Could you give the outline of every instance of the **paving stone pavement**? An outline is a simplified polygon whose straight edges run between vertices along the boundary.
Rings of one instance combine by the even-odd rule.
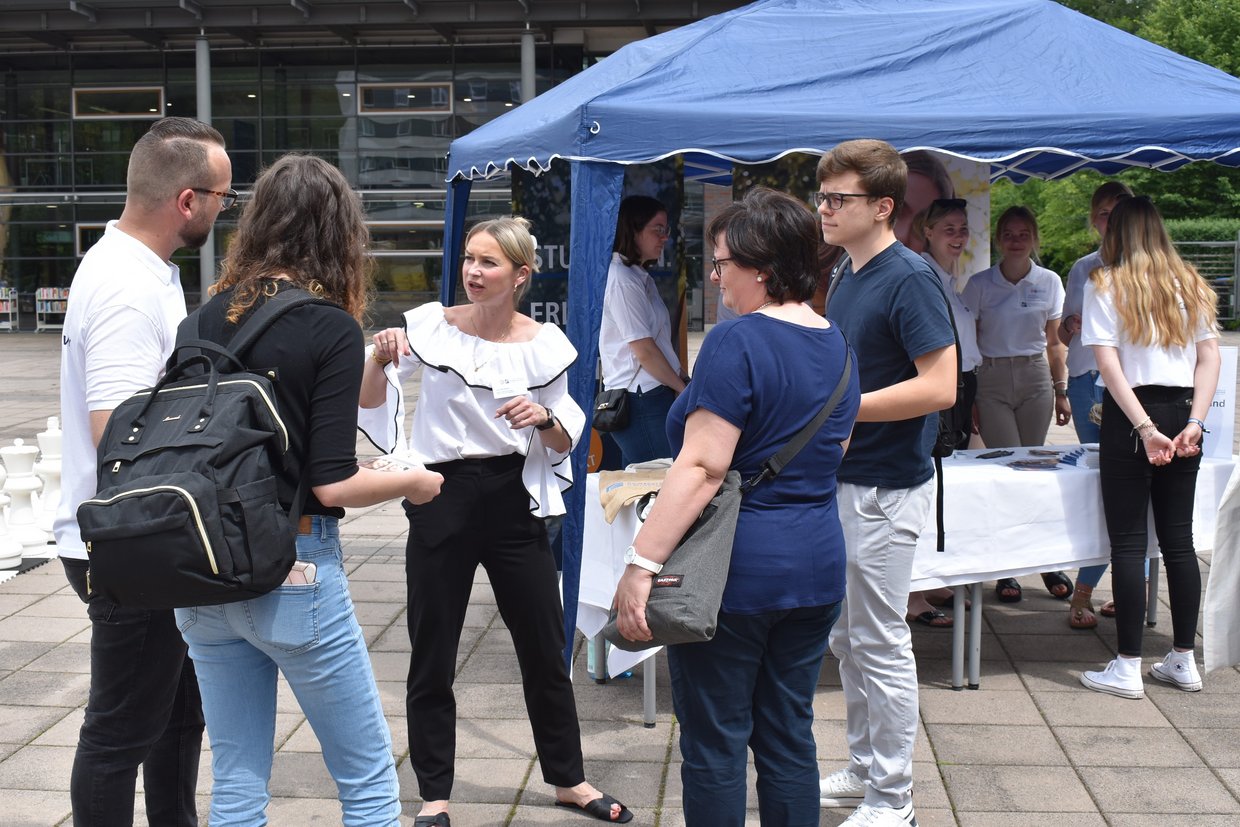
[[[1204,692],[1190,695],[1147,679],[1145,700],[1132,701],[1086,692],[1076,681],[1081,669],[1097,667],[1114,654],[1114,630],[1108,620],[1089,633],[1068,630],[1065,604],[1048,597],[1037,578],[1026,578],[1026,600],[1016,605],[999,604],[987,589],[980,691],[950,690],[950,632],[916,627],[913,642],[919,665],[921,718],[915,750],[915,806],[923,827],[1206,826],[1240,825],[1240,670],[1228,669],[1206,676]],[[55,561],[0,583],[0,823],[7,827],[71,824],[67,781],[88,688],[89,622]],[[451,815],[458,826],[584,824],[583,818],[552,807],[552,789],[542,782],[522,701],[515,658],[484,574],[479,572],[458,660],[458,780]],[[588,778],[633,808],[634,824],[676,827],[683,824],[679,752],[664,659],[658,659],[658,724],[643,728],[640,677],[597,686],[586,675],[582,656],[574,668]],[[403,692],[410,647],[404,629],[403,516],[396,503],[350,511],[343,528],[350,582],[393,735],[404,803],[402,823],[411,824],[418,805],[408,754]],[[273,825],[339,824],[339,808],[315,738],[286,685],[280,685],[270,820]],[[58,339],[50,334],[0,334],[0,442],[32,437],[58,409]],[[824,774],[845,762],[844,713],[835,661],[825,660],[814,707],[818,754]],[[1171,645],[1166,621],[1147,633],[1147,664]],[[206,755],[197,791],[204,825],[212,779]],[[848,810],[823,810],[820,825],[838,825]],[[1052,443],[1074,442],[1068,429],[1052,429]],[[1110,581],[1104,580],[1097,595],[1105,600]],[[750,804],[757,806],[750,772]],[[759,824],[755,809],[746,824]]]

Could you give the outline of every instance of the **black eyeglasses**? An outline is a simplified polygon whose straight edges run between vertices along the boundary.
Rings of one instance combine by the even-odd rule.
[[[718,259],[712,257],[711,261],[713,270],[717,277],[722,277],[722,264],[734,260],[730,257]]]
[[[226,192],[216,191],[203,188],[190,188],[195,192],[207,194],[213,194],[221,197],[221,210],[229,210],[235,203],[239,195],[237,191],[231,189]]]
[[[838,210],[842,209],[847,198],[870,198],[871,196],[867,193],[813,192],[810,197],[815,208],[820,208],[825,202],[831,210]]]

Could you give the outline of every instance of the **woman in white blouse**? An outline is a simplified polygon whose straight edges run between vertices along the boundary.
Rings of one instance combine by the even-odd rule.
[[[996,265],[971,277],[961,297],[976,315],[978,347],[983,357],[979,371],[976,402],[980,436],[988,448],[1043,445],[1053,416],[1059,425],[1066,425],[1070,418],[1064,349],[1057,336],[1065,290],[1057,274],[1034,263],[1039,237],[1036,218],[1027,207],[1011,206],[998,219],[995,231],[1002,257]],[[1051,596],[1068,600],[1073,588],[1072,580],[1060,571],[1041,575]],[[1014,578],[1005,578],[996,585],[1000,602],[1018,602],[1022,597],[1020,585]]]
[[[656,199],[646,196],[630,196],[621,202],[612,259],[608,273],[599,338],[599,346],[604,390],[626,388],[629,392],[630,425],[611,434],[621,450],[624,465],[671,456],[665,427],[667,414],[675,397],[684,389],[686,381],[672,339],[669,311],[645,265],[658,260],[670,234],[666,208]]]
[[[1150,677],[1185,691],[1196,692],[1203,687],[1193,654],[1201,592],[1200,568],[1193,545],[1192,520],[1205,417],[1212,403],[1221,365],[1215,324],[1217,295],[1192,266],[1182,261],[1167,235],[1159,213],[1148,196],[1121,200],[1113,209],[1101,250],[1102,266],[1093,271],[1084,291],[1082,341],[1092,348],[1105,386],[1100,431],[1100,474],[1103,506],[1110,543],[1119,655],[1102,670],[1082,673],[1081,684],[1093,690],[1133,699],[1143,698],[1141,656],[1146,600],[1144,564],[1148,542],[1147,516],[1151,511],[1165,568],[1172,619],[1172,651],[1149,669]]]
[[[569,454],[585,428],[585,416],[568,394],[566,373],[577,353],[557,326],[538,323],[514,309],[535,271],[534,242],[524,218],[500,218],[476,224],[466,238],[461,278],[470,304],[447,308],[435,302],[406,312],[404,329],[394,327],[376,334],[363,381],[359,426],[382,449],[404,451],[445,477],[441,497],[425,505],[404,504],[410,525],[406,554],[409,632],[413,654],[406,688],[410,757],[424,804],[414,824],[446,827],[454,773],[456,715],[453,685],[459,641],[477,565],[485,567],[500,612],[512,635],[521,670],[525,697],[544,780],[555,787],[556,805],[582,810],[598,819],[625,823],[633,817],[626,808],[585,781],[574,694],[563,656],[565,635],[556,568],[542,519],[565,512],[561,491],[572,483]],[[420,395],[408,442],[404,439],[402,383],[423,366]]]

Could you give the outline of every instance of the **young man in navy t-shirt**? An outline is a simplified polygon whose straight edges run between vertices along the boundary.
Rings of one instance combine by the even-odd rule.
[[[840,676],[846,704],[850,764],[821,780],[822,806],[857,806],[845,825],[917,825],[911,800],[912,754],[918,717],[917,677],[906,613],[914,551],[933,498],[931,447],[937,430],[937,412],[955,403],[957,382],[954,337],[944,297],[929,265],[897,240],[892,229],[904,198],[908,169],[894,147],[878,140],[843,142],[823,156],[817,167],[819,213],[825,242],[843,247],[852,261],[843,268],[826,314],[847,337],[857,356],[862,397],[852,440],[838,472],[838,505],[847,554],[847,587],[842,613],[830,636],[830,648],[840,661]]]

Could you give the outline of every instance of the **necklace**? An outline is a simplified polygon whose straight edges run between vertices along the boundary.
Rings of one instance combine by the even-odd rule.
[[[476,318],[471,312],[470,319],[475,329],[475,337],[482,343],[488,343],[493,346],[483,349],[482,344],[474,346],[474,369],[476,373],[493,360],[499,350],[497,345],[507,341],[510,334],[515,316],[515,312],[509,319],[508,324],[502,335],[494,341],[486,339],[482,334]],[[482,355],[478,353],[483,350]]]
[[[776,304],[775,300],[769,300],[751,312],[757,312],[772,304]]]

